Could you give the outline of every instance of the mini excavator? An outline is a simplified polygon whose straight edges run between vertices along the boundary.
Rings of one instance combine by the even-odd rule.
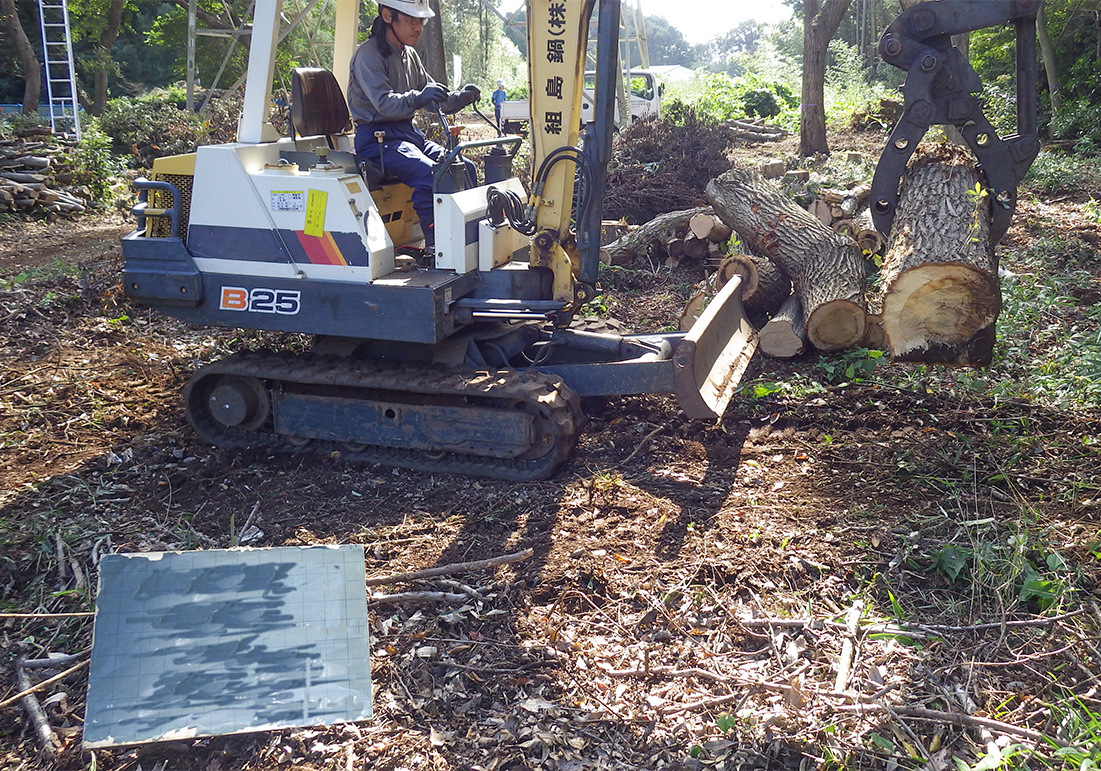
[[[337,0],[333,70],[295,70],[292,82],[292,136],[279,136],[267,119],[281,5],[279,0],[256,1],[245,96],[237,141],[155,161],[150,179],[138,180],[137,230],[123,238],[125,291],[131,299],[195,324],[306,334],[314,341],[307,354],[282,350],[239,352],[198,369],[184,390],[187,419],[203,440],[224,447],[307,451],[407,468],[517,480],[546,479],[567,459],[585,423],[581,397],[672,392],[690,419],[715,419],[729,402],[756,347],[756,333],[743,314],[740,280],[730,281],[688,333],[624,336],[570,326],[578,309],[596,295],[602,196],[613,127],[620,18],[619,0],[528,0],[533,176],[527,187],[511,173],[510,152],[522,139],[506,135],[466,142],[453,141],[434,175],[435,247],[420,254],[407,248],[421,236],[409,198],[412,190],[355,157],[345,94],[358,17],[359,0]],[[591,16],[598,30],[595,119],[582,127],[581,106]],[[460,156],[475,146],[485,151],[485,184],[467,188]]]
[[[523,139],[506,135],[466,142],[452,141],[434,176],[435,245],[431,250],[411,248],[420,236],[408,188],[355,156],[344,94],[357,34],[359,0],[337,0],[333,71],[297,69],[292,79],[292,135],[281,137],[267,120],[281,8],[281,0],[256,0],[246,90],[237,141],[155,161],[150,179],[138,179],[137,229],[123,239],[123,286],[130,299],[195,324],[310,335],[311,351],[243,351],[199,368],[184,390],[187,419],[204,441],[223,447],[311,452],[406,468],[522,481],[548,478],[567,459],[585,423],[581,397],[673,393],[687,419],[716,419],[730,402],[756,348],[756,333],[742,310],[743,277],[730,278],[687,333],[621,335],[580,329],[574,314],[597,294],[601,212],[618,80],[619,0],[527,0],[533,176],[527,186],[511,174],[510,151]],[[873,218],[884,235],[890,227],[906,162],[930,124],[959,125],[996,192],[993,231],[1003,234],[1016,201],[1016,186],[1036,154],[1034,22],[1040,0],[935,0],[910,8],[888,29],[879,47],[886,60],[907,71],[904,112],[880,160],[872,190]],[[951,34],[1007,22],[1017,25],[1020,135],[1000,140],[971,97],[982,85],[948,38]],[[598,24],[594,120],[583,126],[580,117],[591,17]],[[486,147],[484,184],[468,188],[461,153]],[[439,112],[445,138],[452,134]]]

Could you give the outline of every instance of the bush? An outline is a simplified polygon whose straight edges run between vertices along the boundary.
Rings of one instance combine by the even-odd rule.
[[[669,88],[669,109],[672,122],[680,123],[676,103],[690,104],[693,120],[705,123],[718,123],[733,119],[753,118],[759,116],[772,119],[797,115],[798,100],[784,84],[763,79],[750,74],[732,79],[723,73],[709,73],[695,77],[690,83]]]
[[[1055,138],[1076,140],[1076,149],[1083,151],[1092,151],[1101,145],[1101,104],[1096,104],[1081,100],[1065,102],[1051,120],[1051,132]]]
[[[174,94],[163,92],[154,92],[137,98],[118,98],[109,101],[100,120],[100,128],[111,137],[114,152],[129,158],[133,166],[149,167],[154,158],[191,152],[200,143],[206,140],[206,130],[199,116],[179,108]]]
[[[73,182],[78,185],[85,185],[91,190],[94,201],[102,205],[110,205],[119,195],[118,187],[122,176],[122,163],[111,151],[111,139],[102,131],[97,118],[88,118],[84,124],[80,144],[74,148],[72,155],[73,169]]]

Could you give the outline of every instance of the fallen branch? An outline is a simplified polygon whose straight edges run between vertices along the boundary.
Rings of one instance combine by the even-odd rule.
[[[855,704],[853,705],[838,705],[836,708],[842,711],[859,714],[871,712],[892,712],[898,715],[967,727],[984,728],[997,733],[1022,737],[1038,742],[1047,742],[1063,747],[1072,746],[1065,742],[1033,730],[992,719],[956,712],[948,712],[918,707],[896,706],[887,707],[881,704]]]
[[[82,669],[89,664],[89,660],[84,660],[66,670],[35,685],[31,685],[25,671],[29,662],[24,659],[17,659],[16,669],[17,681],[21,675],[26,684],[22,682],[16,683],[22,690],[13,696],[0,702],[0,710],[57,682]],[[37,660],[33,663],[42,667],[41,661]]]
[[[369,578],[365,581],[367,586],[373,586],[412,581],[444,575],[463,572],[471,572],[516,562],[532,557],[534,553],[533,547],[522,551],[482,560],[444,565],[412,572],[383,577]],[[457,597],[465,597],[465,595],[453,595]],[[388,595],[392,597],[398,595]]]
[[[14,665],[16,687],[20,688],[20,694],[12,698],[18,698],[27,714],[30,721],[38,737],[43,753],[52,759],[61,744],[33,692],[43,685],[32,687],[23,665],[24,657],[20,656],[16,658]],[[0,707],[12,702],[8,699],[6,702],[0,703]]]

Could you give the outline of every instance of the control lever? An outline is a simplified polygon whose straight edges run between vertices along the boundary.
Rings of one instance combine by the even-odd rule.
[[[379,163],[383,176],[385,176],[385,166],[384,155],[382,151],[382,146],[384,142],[386,132],[382,130],[378,130],[374,132],[374,136],[379,146]]]

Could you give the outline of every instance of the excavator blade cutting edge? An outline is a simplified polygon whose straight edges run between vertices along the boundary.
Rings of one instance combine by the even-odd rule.
[[[735,275],[723,286],[675,349],[673,357],[675,395],[681,408],[689,419],[714,419],[721,416],[745,373],[758,342],[757,332],[746,318],[742,301],[744,278]]]

